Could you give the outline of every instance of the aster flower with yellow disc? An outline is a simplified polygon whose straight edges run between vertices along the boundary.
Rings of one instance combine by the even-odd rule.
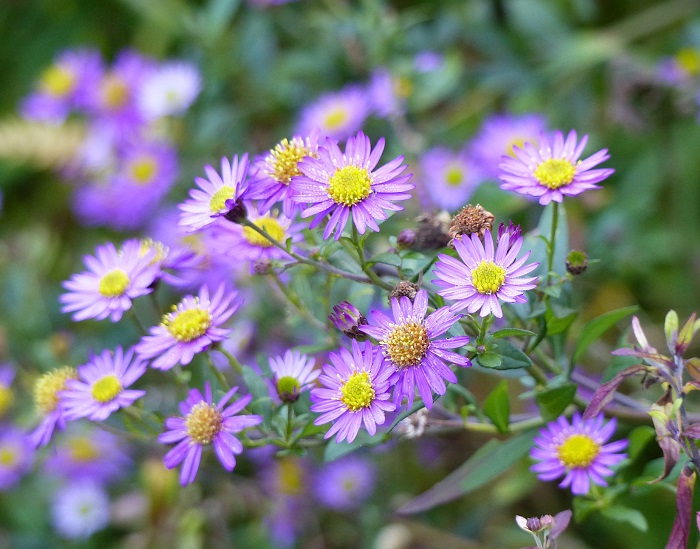
[[[292,182],[292,200],[309,205],[302,211],[302,217],[315,216],[309,227],[314,228],[330,215],[322,238],[327,239],[335,232],[335,239],[339,240],[350,216],[360,234],[364,234],[367,227],[378,232],[377,220],[384,220],[388,217],[385,210],[398,211],[404,209],[392,202],[408,199],[412,196],[406,192],[413,189],[414,185],[408,182],[412,174],[403,174],[407,166],[403,163],[403,156],[398,157],[381,167],[376,168],[384,148],[384,138],[380,139],[373,150],[368,137],[362,131],[347,140],[344,154],[335,140],[327,139],[324,146],[319,147],[319,158],[307,157],[298,164],[303,175],[295,177]]]
[[[564,196],[572,196],[580,194],[587,190],[600,188],[596,185],[614,173],[614,169],[591,169],[609,158],[607,149],[603,149],[584,160],[579,160],[588,139],[587,134],[578,142],[576,130],[571,130],[565,140],[561,131],[556,131],[551,142],[545,133],[541,133],[537,147],[527,141],[522,147],[514,146],[513,151],[515,157],[503,156],[499,168],[498,176],[502,181],[501,188],[530,196],[538,197],[540,204],[545,205],[552,201],[562,202]]]
[[[178,304],[173,306],[170,313],[165,314],[160,324],[151,328],[148,334],[134,348],[141,358],[153,359],[151,366],[157,369],[168,370],[178,363],[188,365],[196,354],[205,350],[212,344],[224,340],[232,331],[221,327],[241,305],[236,291],[229,290],[222,283],[212,296],[207,285],[201,287],[198,296],[187,295]]]
[[[606,423],[602,414],[588,420],[583,420],[579,413],[574,413],[571,423],[563,416],[547,425],[534,440],[535,444],[529,455],[539,463],[532,466],[531,470],[537,473],[540,480],[549,481],[564,476],[559,486],[563,488],[570,487],[573,494],[584,495],[589,492],[591,483],[603,486],[608,486],[604,478],[614,474],[610,467],[622,461],[626,456],[623,452],[629,442],[625,439],[605,444],[613,436],[616,426],[615,418]]]
[[[385,412],[393,411],[396,407],[390,400],[392,369],[387,367],[382,359],[382,355],[367,341],[362,349],[356,340],[352,340],[352,353],[345,349],[329,354],[331,364],[325,364],[319,380],[323,387],[311,389],[311,411],[322,414],[314,421],[315,426],[331,422],[334,423],[324,436],[328,438],[337,433],[336,442],[345,440],[349,443],[355,439],[362,424],[370,435],[375,435],[377,426],[385,423]]]
[[[426,407],[430,409],[433,403],[433,394],[442,395],[446,392],[445,380],[457,384],[457,377],[446,363],[451,363],[464,367],[471,366],[469,358],[449,350],[462,347],[468,343],[470,338],[466,336],[447,338],[441,338],[459,319],[461,315],[455,315],[445,306],[426,316],[428,305],[428,293],[424,290],[419,290],[412,303],[408,297],[391,298],[393,320],[381,312],[374,311],[369,325],[360,325],[359,330],[378,340],[383,352],[385,362],[396,375],[391,378],[394,388],[393,402],[399,407],[405,396],[408,409],[413,405],[416,388]]]
[[[105,350],[100,354],[95,356],[86,364],[78,367],[78,379],[66,380],[66,388],[61,394],[66,420],[73,420],[85,417],[92,421],[103,421],[118,409],[132,405],[134,401],[146,394],[143,390],[127,389],[145,373],[147,366],[145,361],[134,356],[133,350],[124,351],[118,346],[115,351]]]
[[[66,421],[61,394],[66,387],[67,381],[78,377],[76,368],[65,366],[47,372],[37,379],[33,388],[33,396],[36,410],[41,419],[39,424],[29,436],[28,439],[33,447],[43,446],[47,444],[56,428],[64,429]]]
[[[204,446],[212,444],[219,461],[226,470],[232,471],[236,463],[235,455],[242,453],[243,445],[233,434],[262,423],[263,417],[256,415],[237,415],[252,400],[252,395],[246,395],[228,406],[225,405],[237,391],[239,387],[234,387],[223,396],[215,406],[213,403],[211,387],[208,381],[205,385],[204,396],[197,388],[190,390],[187,400],[180,403],[181,417],[169,417],[165,422],[166,431],[158,437],[159,442],[166,444],[177,443],[164,457],[165,466],[171,469],[182,463],[180,481],[183,486],[193,482],[198,471]]]
[[[538,267],[538,263],[525,264],[530,254],[529,250],[523,257],[516,259],[524,242],[517,229],[505,230],[499,235],[497,250],[494,249],[493,237],[488,229],[484,231],[483,244],[475,232],[468,238],[464,237],[453,241],[454,247],[458,254],[458,258],[439,253],[434,272],[437,277],[433,282],[441,288],[437,293],[450,300],[457,301],[450,308],[453,312],[465,309],[470,313],[480,312],[480,316],[484,317],[492,314],[500,318],[503,314],[500,302],[515,303],[526,303],[524,292],[536,287],[538,277],[523,277]]]

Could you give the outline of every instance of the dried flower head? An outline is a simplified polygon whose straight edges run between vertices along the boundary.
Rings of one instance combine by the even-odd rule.
[[[448,233],[452,218],[448,211],[442,211],[436,214],[428,213],[419,215],[416,219],[415,239],[413,247],[418,250],[425,250],[440,249],[446,247],[450,240]]]
[[[400,281],[388,295],[388,297],[390,303],[392,298],[399,299],[402,297],[408,297],[412,303],[413,302],[418,291],[421,287],[417,284],[406,281]]]
[[[486,230],[491,231],[495,217],[492,213],[486,210],[479,204],[473,206],[469,203],[453,217],[448,233],[450,240],[450,246],[454,246],[453,242],[456,239],[461,240],[464,235],[468,236],[475,233],[482,241]]]

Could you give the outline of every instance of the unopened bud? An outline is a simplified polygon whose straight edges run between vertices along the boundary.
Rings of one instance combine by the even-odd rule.
[[[347,336],[358,341],[363,341],[368,338],[363,332],[359,331],[359,327],[368,324],[367,320],[359,311],[356,307],[347,301],[342,301],[333,307],[333,311],[328,317],[335,327],[341,331]]]
[[[585,252],[580,251],[576,250],[571,250],[567,256],[566,262],[566,266],[567,272],[573,275],[578,275],[582,273],[586,270],[587,266],[588,258]]]
[[[227,220],[237,224],[241,224],[242,220],[247,217],[247,210],[242,200],[238,199],[238,200],[229,199],[225,201],[225,206],[228,210],[224,216]]]
[[[416,241],[416,231],[412,229],[404,229],[398,234],[397,239],[397,247],[400,249],[404,249],[412,247]]]

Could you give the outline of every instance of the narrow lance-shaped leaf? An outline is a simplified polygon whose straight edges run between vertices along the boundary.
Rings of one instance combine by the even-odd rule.
[[[678,338],[679,322],[678,316],[675,310],[669,310],[665,318],[664,326],[664,330],[668,348],[671,353],[675,353],[675,346]]]
[[[508,396],[507,384],[507,380],[502,380],[487,397],[484,402],[483,410],[485,415],[491,420],[500,433],[508,432],[510,408]]]
[[[684,549],[687,547],[692,509],[692,500],[694,487],[697,475],[690,465],[686,464],[683,468],[678,480],[677,496],[676,501],[676,516],[669,540],[665,549]]]
[[[612,379],[598,387],[593,396],[588,406],[583,414],[583,419],[589,419],[598,415],[602,410],[612,399],[617,388],[627,377],[647,370],[646,365],[638,364],[630,367],[616,374]]]
[[[591,343],[597,339],[620,320],[633,313],[639,308],[636,306],[630,306],[611,311],[605,313],[588,322],[581,331],[578,337],[577,343],[572,356],[572,365],[580,358]]]
[[[698,328],[696,321],[696,315],[694,312],[681,329],[678,335],[675,347],[675,353],[678,355],[682,355],[690,344]]]

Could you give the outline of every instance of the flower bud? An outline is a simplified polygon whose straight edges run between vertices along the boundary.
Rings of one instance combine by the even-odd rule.
[[[347,336],[358,341],[363,341],[367,339],[366,335],[358,330],[359,326],[368,324],[367,320],[359,311],[356,307],[347,301],[342,301],[333,307],[333,311],[328,317],[335,327],[341,331]]]
[[[571,250],[567,256],[566,262],[566,266],[567,272],[573,275],[577,275],[582,274],[586,270],[587,266],[587,256],[584,252],[576,250]]]
[[[228,211],[224,216],[227,220],[237,224],[241,224],[242,220],[247,217],[247,209],[245,205],[241,199],[235,200],[229,199],[225,201],[225,205]]]

